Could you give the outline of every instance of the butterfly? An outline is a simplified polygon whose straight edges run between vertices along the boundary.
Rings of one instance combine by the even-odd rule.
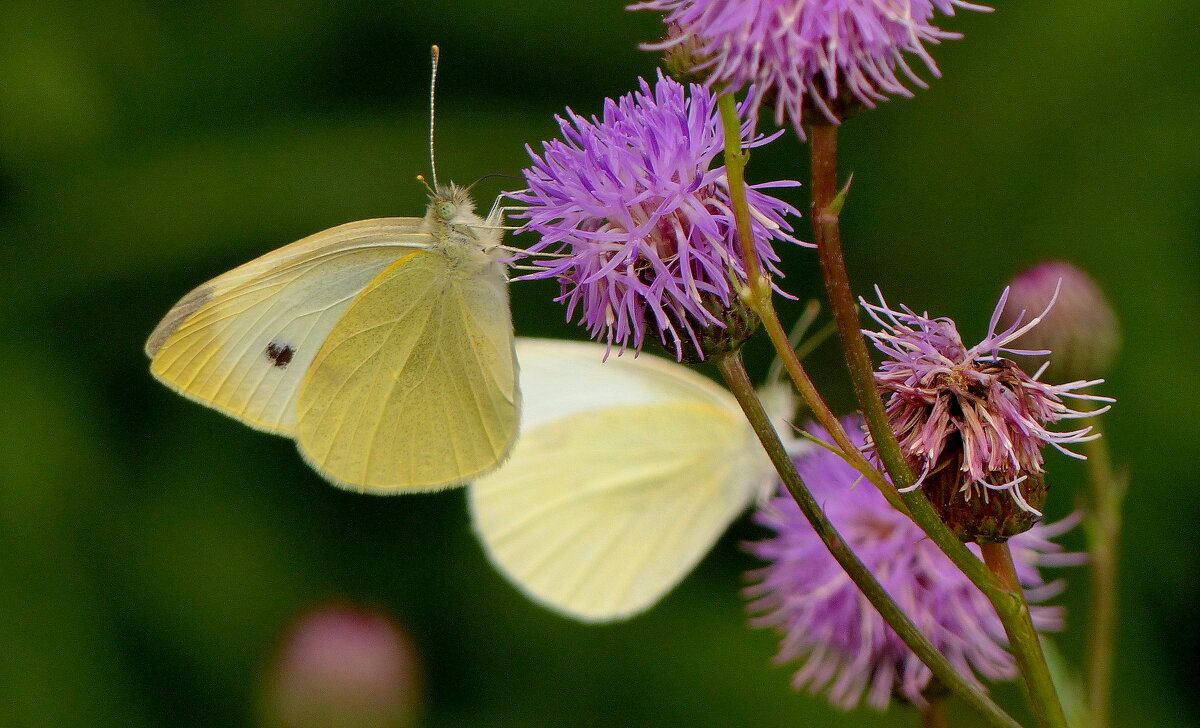
[[[739,514],[773,487],[772,467],[732,395],[712,381],[677,363],[646,354],[603,360],[606,348],[601,344],[517,338],[516,349],[521,362],[521,388],[524,394],[522,433],[507,463],[471,484],[467,490],[473,526],[494,566],[533,600],[567,616],[591,623],[626,618],[651,607],[689,572]]]
[[[462,484],[494,469],[506,457],[516,438],[520,406],[513,330],[509,306],[499,200],[485,220],[476,213],[467,188],[438,185],[433,147],[434,95],[440,50],[433,45],[430,99],[430,158],[433,182],[425,218],[383,218],[358,221],[323,231],[264,255],[198,287],[181,299],[152,332],[145,346],[154,376],[183,395],[261,430],[294,438],[305,461],[333,484],[352,490],[375,493],[431,491]]]
[[[520,400],[515,352],[498,213],[481,219],[465,189],[452,184],[432,188],[426,217],[366,219],[326,230],[266,254],[194,289],[170,310],[145,343],[154,376],[183,395],[218,410],[254,428],[295,438],[305,460],[332,483],[353,490],[376,493],[435,490],[464,483],[497,467],[516,439]]]

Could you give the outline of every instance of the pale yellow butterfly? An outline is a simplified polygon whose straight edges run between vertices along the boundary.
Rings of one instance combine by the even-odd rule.
[[[518,338],[517,343],[524,397],[522,433],[507,464],[468,487],[472,523],[494,565],[532,599],[558,612],[583,621],[600,622],[629,617],[652,606],[692,569],[736,517],[772,486],[771,466],[732,395],[710,380],[674,362],[644,354],[603,359],[605,347],[599,344]]]
[[[437,185],[435,177],[425,218],[383,218],[358,221],[324,231],[264,255],[194,289],[170,310],[145,343],[154,376],[181,394],[223,412],[255,428],[295,438],[305,459],[336,486],[373,493],[428,491],[461,484],[494,469],[507,455],[516,437],[520,399],[498,210],[481,219],[463,187]]]

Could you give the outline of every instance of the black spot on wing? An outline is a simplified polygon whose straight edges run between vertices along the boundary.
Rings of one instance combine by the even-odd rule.
[[[295,351],[291,346],[274,342],[270,342],[266,348],[265,353],[268,359],[270,359],[277,368],[286,368],[293,358]]]

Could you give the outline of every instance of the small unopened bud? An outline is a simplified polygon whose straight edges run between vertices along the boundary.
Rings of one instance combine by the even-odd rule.
[[[1043,311],[1058,287],[1058,298],[1041,323],[1016,341],[1022,348],[1034,350],[1051,350],[1050,356],[1017,357],[1024,368],[1033,372],[1049,358],[1050,364],[1041,379],[1056,383],[1099,378],[1105,376],[1119,349],[1120,337],[1116,317],[1103,292],[1091,277],[1069,262],[1053,261],[1038,264],[1022,272],[1012,281],[1010,294],[1002,315],[1002,327],[1010,326],[1024,310],[1026,319]]]
[[[309,613],[300,619],[286,635],[266,681],[262,706],[265,725],[271,728],[402,728],[416,724],[421,701],[420,678],[416,654],[407,636],[384,614],[347,606],[328,606]]]

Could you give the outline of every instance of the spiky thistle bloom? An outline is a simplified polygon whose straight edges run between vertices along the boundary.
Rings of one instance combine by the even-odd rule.
[[[827,695],[833,705],[849,710],[862,702],[883,711],[893,695],[923,706],[932,674],[885,622],[838,565],[790,497],[783,491],[758,509],[754,520],[774,532],[768,539],[747,545],[750,552],[770,563],[747,574],[753,584],[746,589],[753,626],[775,628],[782,636],[777,663],[802,662],[792,686]],[[912,521],[890,505],[875,487],[862,483],[860,475],[839,456],[823,448],[812,448],[796,459],[797,470],[845,540],[913,622],[964,675],[996,681],[1014,678],[1016,671],[1001,624],[989,601]],[[1018,575],[1031,601],[1042,601],[1060,592],[1062,582],[1044,582],[1038,567],[1083,563],[1082,555],[1066,553],[1050,540],[1076,524],[1077,516],[1050,526],[1039,525],[1009,541]],[[1064,618],[1063,608],[1035,604],[1029,609],[1037,630],[1060,631]],[[861,417],[846,418],[846,429],[859,446],[864,442]],[[814,425],[810,433],[825,438],[824,431]]]
[[[714,164],[723,150],[723,131],[714,95],[701,85],[686,87],[660,73],[654,87],[641,78],[638,91],[604,103],[603,117],[585,118],[568,109],[565,118],[557,117],[563,138],[544,142],[541,155],[526,147],[534,163],[523,171],[528,188],[507,195],[521,205],[512,217],[528,220],[519,230],[537,232],[542,238],[527,250],[538,270],[522,279],[558,278],[569,319],[577,315],[595,339],[620,347],[640,350],[649,332],[682,360],[688,348],[703,358],[707,352],[701,344],[705,332],[736,327],[737,289],[746,278],[724,166]],[[797,242],[787,218],[799,214],[792,205],[763,193],[764,189],[799,185],[792,180],[749,185],[754,244],[766,268],[778,275],[772,241]],[[775,137],[754,136],[748,121],[741,132],[744,147],[760,146]]]
[[[1043,376],[1050,382],[1059,382],[1104,375],[1112,364],[1120,344],[1120,335],[1115,313],[1100,287],[1088,274],[1072,264],[1064,261],[1048,261],[1036,265],[1020,273],[1011,283],[1011,294],[1001,318],[1001,326],[1011,325],[1024,310],[1040,310],[1058,290],[1057,302],[1040,325],[1025,336],[1022,343],[1030,348],[1051,350],[1055,354]],[[1035,357],[1028,360],[1035,367],[1044,363],[1046,357]]]
[[[890,309],[877,287],[878,305],[859,300],[882,329],[864,332],[886,357],[875,374],[876,384],[885,396],[887,414],[903,452],[919,478],[910,490],[922,486],[947,525],[964,541],[1001,541],[1030,527],[1038,519],[1045,496],[1043,447],[1050,446],[1069,456],[1084,459],[1067,446],[1097,438],[1090,427],[1054,432],[1048,427],[1060,421],[1089,416],[1064,404],[1064,398],[1110,402],[1109,398],[1077,393],[1104,380],[1082,381],[1053,385],[1039,380],[1042,369],[1030,376],[1005,355],[1037,355],[1051,352],[1013,348],[1013,342],[1041,322],[1054,303],[1053,297],[1042,313],[1026,322],[1024,311],[1008,327],[996,330],[1010,292],[1006,288],[993,314],[986,336],[974,347],[966,347],[952,319],[919,315],[906,307]],[[994,491],[1003,491],[1008,497],[990,497]]]
[[[798,129],[809,104],[834,124],[848,116],[848,107],[855,103],[871,108],[891,95],[911,96],[905,81],[922,88],[926,85],[913,70],[905,56],[912,53],[935,77],[941,74],[925,46],[961,36],[932,25],[935,14],[953,15],[956,8],[986,11],[991,9],[961,0],[649,0],[631,5],[629,9],[662,11],[672,31],[664,42],[644,46],[659,51],[684,42],[694,46],[700,60],[694,71],[706,75],[708,86],[736,91],[753,83],[757,91],[751,96],[755,103],[774,98],[777,124],[788,118]]]

